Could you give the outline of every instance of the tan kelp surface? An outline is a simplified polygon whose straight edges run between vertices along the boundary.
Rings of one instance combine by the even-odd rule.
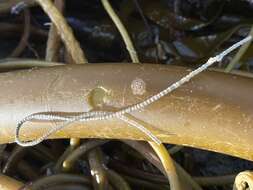
[[[9,143],[14,141],[15,128],[20,120],[31,114],[39,112],[84,112],[93,110],[99,105],[100,109],[105,110],[109,107],[122,108],[137,103],[158,92],[179,79],[190,71],[186,68],[173,66],[144,64],[102,64],[96,65],[73,65],[8,72],[0,74],[0,87],[1,91],[0,102],[0,143]],[[142,111],[131,113],[164,142],[189,146],[215,151],[251,160],[253,160],[253,147],[248,145],[253,144],[253,102],[252,98],[253,90],[253,79],[236,75],[220,73],[220,72],[209,71],[201,74],[172,93],[146,108]],[[132,139],[138,140],[143,139],[149,140],[140,132],[120,120],[115,119],[104,121],[78,122],[74,123],[53,135],[49,138],[91,138]],[[31,140],[41,135],[50,128],[62,123],[59,122],[33,122],[26,123],[21,131],[22,139]]]

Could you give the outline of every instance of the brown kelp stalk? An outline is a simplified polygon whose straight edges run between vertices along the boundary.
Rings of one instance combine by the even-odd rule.
[[[98,88],[98,83],[111,92],[105,100],[105,106],[117,105],[126,107],[154,94],[180,78],[190,71],[185,68],[162,65],[136,64],[96,64],[94,65],[72,65],[11,72],[0,74],[0,87],[1,91],[0,102],[2,106],[0,106],[1,129],[0,143],[13,142],[16,124],[23,118],[35,112],[48,112],[46,104],[50,103],[50,110],[54,111],[63,110],[67,112],[88,112],[93,105],[90,101],[91,93],[86,93]],[[201,74],[191,82],[186,84],[169,96],[164,97],[142,112],[134,112],[133,115],[137,118],[144,121],[155,128],[148,128],[163,142],[167,143],[178,144],[216,151],[253,160],[253,149],[247,145],[253,143],[252,138],[253,128],[252,123],[253,103],[250,95],[253,91],[251,78],[209,71]],[[100,138],[120,138],[150,140],[145,136],[132,128],[125,123],[117,119],[112,119],[107,121],[78,122],[70,125],[57,133],[51,135],[50,138],[85,138],[89,137]],[[27,123],[21,131],[21,139],[30,140],[36,138],[52,128],[52,122],[42,122],[35,121]],[[132,81],[140,76],[145,80],[146,88],[145,94],[141,97],[133,94],[131,87]],[[219,126],[221,122],[223,127]],[[27,97],[26,99],[20,97]]]
[[[98,112],[96,111],[82,112],[77,116],[73,113],[69,113],[72,117],[59,116],[58,112],[52,112],[42,113],[40,112],[31,114],[25,117],[17,123],[15,135],[15,140],[19,145],[24,146],[32,146],[38,144],[47,138],[54,133],[74,122],[79,121],[85,122],[92,121],[108,120],[109,119],[117,118],[119,119],[124,118],[124,114],[142,110],[152,104],[156,102],[163,97],[170,93],[174,91],[183,85],[215,63],[222,61],[223,58],[232,51],[244,44],[252,40],[252,36],[248,36],[236,43],[231,46],[216,56],[208,59],[207,62],[198,68],[190,72],[186,75],[177,81],[155,94],[138,103],[134,104],[115,112],[105,112],[107,111]],[[50,121],[56,120],[65,121],[65,123],[57,126],[53,128],[45,133],[40,137],[32,141],[28,142],[22,141],[20,138],[20,132],[23,124],[31,120]],[[131,83],[131,87],[133,91],[133,88]],[[138,84],[139,87],[139,81]]]

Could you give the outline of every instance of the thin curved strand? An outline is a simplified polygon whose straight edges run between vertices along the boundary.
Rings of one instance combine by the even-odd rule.
[[[123,178],[125,177],[123,177],[116,172],[110,169],[108,169],[106,170],[108,177],[108,178],[111,183],[115,188],[116,186],[116,189],[121,190],[131,190],[130,186],[129,185],[125,179]]]
[[[19,7],[21,3],[22,5],[22,7],[29,7],[34,6],[36,5],[35,0],[10,0],[6,1],[0,1],[0,12],[1,14],[6,13],[10,13],[8,12],[14,13],[19,11],[15,11],[17,10],[17,7],[20,11]]]
[[[122,23],[120,19],[113,9],[108,0],[101,0],[104,7],[107,12],[113,21],[120,33],[125,43],[127,49],[130,55],[131,59],[133,63],[139,63],[139,59],[133,44],[129,35],[125,27]]]
[[[34,189],[32,190],[41,189],[45,189],[45,188],[56,184],[67,183],[80,183],[84,184],[91,185],[91,183],[90,178],[87,177],[83,175],[65,174],[57,174],[55,175],[47,176],[39,179],[32,183],[27,185],[24,189]]]
[[[128,140],[123,140],[124,144],[125,143],[134,149],[135,149],[139,152],[150,162],[157,168],[159,169],[162,174],[168,178],[168,174],[164,167],[159,158],[152,148],[152,147],[147,144],[148,143],[134,141]],[[177,173],[181,180],[182,177],[182,182],[185,182],[182,186],[181,188],[189,187],[194,190],[201,190],[201,188],[187,172],[181,167],[179,168],[177,163],[174,160],[174,164]],[[166,148],[165,151],[167,151]],[[170,176],[169,180],[171,178]]]
[[[64,65],[63,63],[51,62],[42,61],[34,59],[22,59],[10,58],[6,58],[8,59],[4,59],[0,60],[0,73],[2,70],[21,69],[25,68],[40,67],[59,66]]]
[[[2,171],[4,174],[8,174],[13,168],[14,167],[16,166],[23,157],[25,154],[27,149],[23,147],[17,146],[16,146],[9,156],[9,157],[4,166]]]
[[[206,177],[193,177],[184,170],[178,163],[174,161],[175,166],[179,175],[179,177],[183,177],[185,182],[187,180],[194,190],[202,190],[201,186],[219,185],[223,185],[231,183],[232,184],[234,180],[235,176],[233,175],[224,176]],[[145,180],[155,183],[169,184],[168,183],[168,181],[166,177],[162,175],[158,174],[150,173],[146,171],[139,169],[127,166],[121,163],[117,162],[116,158],[111,160],[108,165],[117,171],[122,175],[126,175]]]
[[[235,65],[239,62],[241,58],[245,53],[248,49],[251,43],[249,42],[247,43],[245,43],[239,50],[234,57],[230,62],[226,68],[225,67],[225,72],[230,72],[234,69]],[[253,26],[252,26],[250,31],[249,34],[251,36],[253,36]]]
[[[151,182],[141,179],[136,178],[131,176],[128,176],[124,175],[123,177],[131,184],[135,186],[139,186],[146,189],[164,190],[168,190],[169,188],[169,186],[167,185],[159,184],[155,184]]]
[[[38,173],[36,173],[34,169],[28,162],[23,159],[19,159],[17,163],[16,164],[16,168],[18,173],[22,175],[25,179],[31,180],[39,178],[38,177]],[[10,158],[10,157],[12,153],[5,152],[2,156],[3,156],[3,160],[6,164]],[[12,171],[11,169],[10,171]]]
[[[194,177],[194,179],[199,185],[204,186],[221,186],[230,184],[234,184],[233,183],[235,179],[236,175],[232,174],[228,175],[220,176],[204,177]]]
[[[30,20],[30,13],[29,9],[25,8],[24,11],[24,30],[21,38],[18,45],[17,46],[13,51],[9,57],[17,57],[23,52],[27,45],[30,34],[31,23],[30,22],[31,18]]]
[[[91,173],[93,184],[93,186],[94,190],[104,190],[108,189],[109,185],[108,177],[106,172],[105,170],[103,158],[103,154],[100,148],[98,147],[94,149],[93,149],[87,153],[89,154],[87,155]]]
[[[182,166],[175,161],[174,160],[174,164],[176,168],[177,172],[179,176],[182,180],[182,181],[186,181],[192,188],[194,190],[203,190],[201,186],[197,183],[191,175],[186,172]]]
[[[158,144],[162,144],[162,142],[149,130],[139,123],[133,120],[126,116],[122,115],[121,117],[120,115],[120,119],[125,122],[144,133],[147,136],[154,142]]]
[[[170,189],[173,190],[179,190],[181,189],[179,180],[176,169],[174,165],[174,162],[166,149],[163,144],[158,145],[152,142],[149,142],[150,145],[156,153],[160,160],[164,168],[167,175],[168,179],[170,183]]]

